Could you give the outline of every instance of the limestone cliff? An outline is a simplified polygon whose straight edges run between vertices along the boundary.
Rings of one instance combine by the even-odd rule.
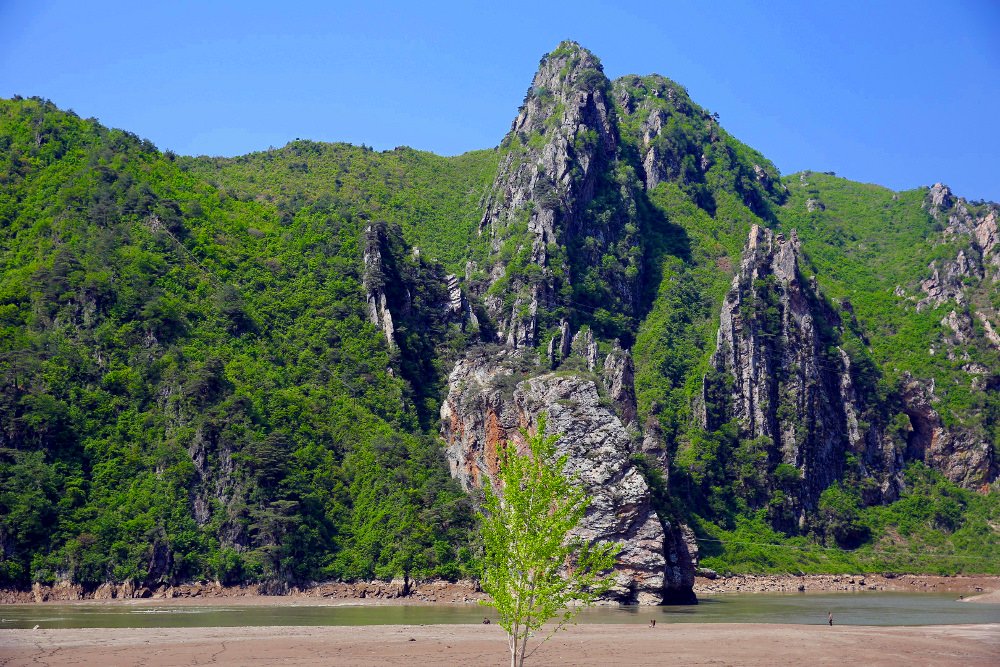
[[[800,470],[801,482],[784,490],[796,498],[795,507],[803,523],[824,489],[850,472],[868,481],[863,489],[866,502],[887,502],[897,497],[902,485],[902,469],[907,461],[920,460],[965,487],[976,488],[995,479],[996,469],[992,447],[982,434],[960,426],[947,427],[933,406],[935,388],[906,374],[892,405],[897,406],[905,428],[889,428],[889,407],[858,387],[856,362],[842,347],[844,328],[841,318],[820,293],[813,279],[804,280],[799,267],[800,246],[794,231],[787,237],[756,225],[751,230],[740,267],[722,307],[716,346],[711,362],[714,371],[705,378],[701,408],[702,422],[710,431],[733,419],[743,440],[763,439],[769,469],[785,463]],[[954,314],[944,322],[956,330],[956,337],[971,332],[971,323]],[[847,469],[848,456],[857,468]]]
[[[597,269],[610,287],[611,304],[631,315],[636,307],[639,264],[634,260],[619,270],[602,270],[601,258],[617,245],[624,249],[638,242],[633,228],[626,228],[629,210],[635,210],[634,195],[629,186],[610,182],[612,171],[620,159],[618,129],[608,81],[597,58],[575,43],[567,42],[543,58],[509,134],[501,145],[503,156],[493,187],[486,201],[479,233],[489,235],[493,256],[484,303],[495,322],[498,340],[514,348],[536,345],[541,329],[556,323],[545,319],[547,312],[568,304],[567,294],[585,270]]]
[[[813,283],[803,280],[798,265],[799,242],[793,231],[789,238],[755,225],[751,230],[742,263],[722,307],[716,349],[712,359],[714,369],[733,378],[727,388],[706,381],[704,392],[704,423],[708,429],[716,429],[725,421],[736,419],[744,438],[766,438],[772,466],[781,463],[797,467],[802,473],[800,499],[806,508],[814,507],[820,493],[843,473],[844,453],[863,449],[863,435],[858,430],[852,385],[841,349],[830,355],[827,350],[835,344],[840,318],[822,299]]]
[[[534,363],[519,351],[491,349],[471,354],[457,364],[449,379],[449,393],[440,413],[451,471],[468,491],[480,487],[488,480],[494,483],[498,468],[498,449],[506,441],[524,447],[522,429],[530,432],[537,428],[539,414],[548,414],[547,432],[559,434],[558,451],[569,456],[565,473],[580,482],[591,495],[591,505],[576,534],[589,541],[617,542],[623,547],[616,568],[616,586],[609,597],[623,603],[656,604],[664,602],[693,602],[694,538],[682,527],[660,519],[652,506],[650,490],[632,458],[639,448],[639,433],[623,422],[606,396],[608,387],[620,387],[625,377],[618,362],[604,378],[551,372],[533,376]]]

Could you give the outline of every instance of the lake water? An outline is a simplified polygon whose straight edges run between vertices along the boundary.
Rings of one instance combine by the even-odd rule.
[[[479,623],[485,616],[496,620],[493,610],[475,605],[363,606],[359,605],[315,606],[293,604],[244,606],[236,605],[189,605],[134,602],[125,603],[32,604],[0,606],[0,628],[109,628],[291,626]],[[835,623],[841,625],[923,625],[1000,623],[1000,604],[959,603],[954,594],[893,593],[824,594],[727,594],[704,598],[695,606],[637,607],[597,607],[584,610],[577,619],[581,623],[647,623],[654,618],[660,623],[725,623],[734,622],[759,623],[826,624],[829,611],[834,614]]]

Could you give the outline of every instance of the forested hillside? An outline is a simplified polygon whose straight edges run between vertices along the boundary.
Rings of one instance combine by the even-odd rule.
[[[260,158],[257,175],[281,173],[288,181],[247,192],[209,181],[191,160],[161,154],[146,141],[61,111],[41,100],[12,100],[0,105],[0,212],[2,241],[2,418],[0,422],[0,541],[5,585],[66,578],[85,583],[127,580],[306,580],[315,578],[466,574],[473,523],[470,503],[449,478],[433,431],[420,424],[437,406],[423,405],[422,384],[393,371],[393,355],[368,320],[361,285],[361,230],[371,215],[388,221],[398,244],[399,228],[413,229],[414,210],[461,211],[475,182],[463,164],[489,171],[489,155],[448,160],[406,150],[380,155],[359,147],[297,143]],[[424,312],[435,306],[433,294],[417,294],[407,336],[423,351],[448,343],[449,331],[425,325]],[[324,188],[297,189],[304,150],[333,175]],[[399,271],[416,275],[436,268],[401,251]],[[438,169],[433,191],[425,178],[432,165],[457,163],[451,184]]]
[[[235,158],[182,157],[34,98],[0,102],[0,588],[57,582],[266,582],[273,590],[323,579],[474,577],[479,566],[475,514],[480,484],[494,474],[497,448],[547,413],[575,473],[597,485],[587,535],[624,544],[618,600],[686,600],[696,564],[733,571],[895,570],[996,572],[1000,562],[1000,333],[1000,255],[996,204],[965,201],[940,185],[900,193],[811,171],[782,178],[768,159],[731,136],[676,83],[658,75],[607,80],[596,56],[568,41],[544,57],[510,132],[496,148],[445,158],[403,147],[390,151],[304,141]]]

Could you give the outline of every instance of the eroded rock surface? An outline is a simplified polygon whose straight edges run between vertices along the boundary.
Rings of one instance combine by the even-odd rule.
[[[998,475],[992,447],[981,435],[960,427],[946,428],[939,414],[933,407],[934,395],[933,384],[923,383],[908,373],[904,377],[902,397],[912,428],[908,443],[907,457],[911,459],[921,460],[939,471],[951,480],[967,488],[978,488],[991,482]]]
[[[766,438],[778,461],[801,469],[803,481],[802,500],[807,508],[814,506],[820,493],[842,474],[844,451],[862,448],[862,434],[858,432],[852,385],[841,355],[832,358],[824,353],[835,340],[831,328],[841,325],[839,317],[819,296],[814,285],[802,279],[798,266],[799,243],[794,231],[789,238],[755,225],[751,230],[741,266],[723,305],[712,367],[734,378],[731,387],[726,391],[705,382],[705,425],[712,430],[735,416],[746,438]]]
[[[713,430],[735,417],[743,439],[765,438],[771,467],[783,462],[801,470],[801,486],[796,490],[801,509],[814,509],[821,492],[848,472],[845,467],[848,454],[857,462],[859,475],[876,483],[861,490],[866,503],[895,500],[903,484],[902,470],[907,461],[920,460],[967,488],[977,488],[995,479],[997,470],[992,447],[982,433],[959,427],[946,427],[932,404],[935,399],[933,382],[926,383],[906,374],[899,396],[902,411],[893,427],[871,402],[878,398],[864,395],[855,382],[855,362],[841,346],[843,327],[839,314],[824,299],[813,281],[802,278],[798,264],[799,244],[793,231],[788,238],[762,227],[752,227],[742,262],[722,307],[716,349],[711,362],[716,372],[733,379],[729,384],[711,375],[705,378],[703,424]],[[951,311],[942,321],[952,344],[966,343],[973,334],[973,319],[964,311]],[[968,363],[967,373],[983,376],[984,369]],[[932,200],[948,202],[950,195],[939,191]],[[851,315],[850,304],[844,304],[844,313]]]
[[[626,230],[627,212],[635,207],[630,191],[615,192],[617,200],[603,216],[585,215],[600,187],[600,177],[618,160],[619,139],[614,106],[609,96],[610,84],[597,57],[573,42],[564,42],[557,50],[543,58],[519,112],[501,147],[504,153],[480,223],[480,233],[489,235],[496,259],[490,270],[488,287],[503,282],[503,292],[485,297],[486,308],[496,325],[497,341],[514,348],[530,347],[539,342],[539,310],[550,308],[561,302],[560,287],[573,283],[571,263],[588,261],[598,267],[602,256],[614,242],[632,243],[633,232]],[[635,308],[638,293],[636,277],[607,276],[613,292],[627,312]],[[527,277],[521,270],[511,272],[501,250],[507,243],[535,269],[536,275]],[[565,247],[583,235],[592,240],[585,249],[577,248],[571,256],[552,256],[553,248]]]
[[[592,498],[591,507],[576,533],[588,541],[615,541],[623,546],[616,569],[618,582],[610,597],[625,603],[657,604],[665,600],[691,603],[695,555],[692,537],[681,528],[661,521],[652,507],[649,488],[631,458],[639,448],[640,437],[637,430],[627,427],[604,398],[596,380],[575,375],[553,372],[522,378],[524,357],[517,351],[501,350],[470,356],[457,364],[449,379],[449,393],[441,412],[443,434],[447,444],[447,455],[452,471],[466,489],[473,489],[495,479],[498,469],[498,452],[507,442],[523,450],[525,444],[522,429],[532,431],[537,428],[539,414],[548,414],[547,432],[561,435],[557,449],[569,456],[565,472],[585,486]],[[621,382],[621,371],[611,371],[611,376]]]

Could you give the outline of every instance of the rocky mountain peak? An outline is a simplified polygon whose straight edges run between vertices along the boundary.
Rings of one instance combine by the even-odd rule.
[[[610,245],[623,240],[631,196],[626,188],[614,188],[601,213],[588,209],[597,196],[610,188],[606,183],[619,158],[619,133],[608,80],[597,58],[574,42],[566,42],[544,57],[509,132],[501,145],[502,159],[480,223],[480,233],[489,235],[494,255],[485,304],[496,325],[499,341],[515,348],[537,344],[540,312],[562,305],[561,288],[573,283],[573,262],[595,265]],[[624,280],[611,277],[616,294],[622,298],[626,309],[633,307],[637,292],[634,277]],[[593,239],[586,256],[569,250],[582,238]],[[556,265],[551,257],[553,250],[561,249]]]
[[[607,97],[610,86],[600,62],[592,53],[573,42],[563,42],[557,49],[543,57],[517,116],[512,124],[511,133],[526,142],[535,132],[543,136],[553,134],[571,141],[581,129],[596,130],[599,134],[599,146],[607,156],[612,155],[617,144],[616,134],[608,116],[609,107]],[[567,174],[556,174],[557,180],[562,180]],[[506,142],[513,138],[509,134]]]

